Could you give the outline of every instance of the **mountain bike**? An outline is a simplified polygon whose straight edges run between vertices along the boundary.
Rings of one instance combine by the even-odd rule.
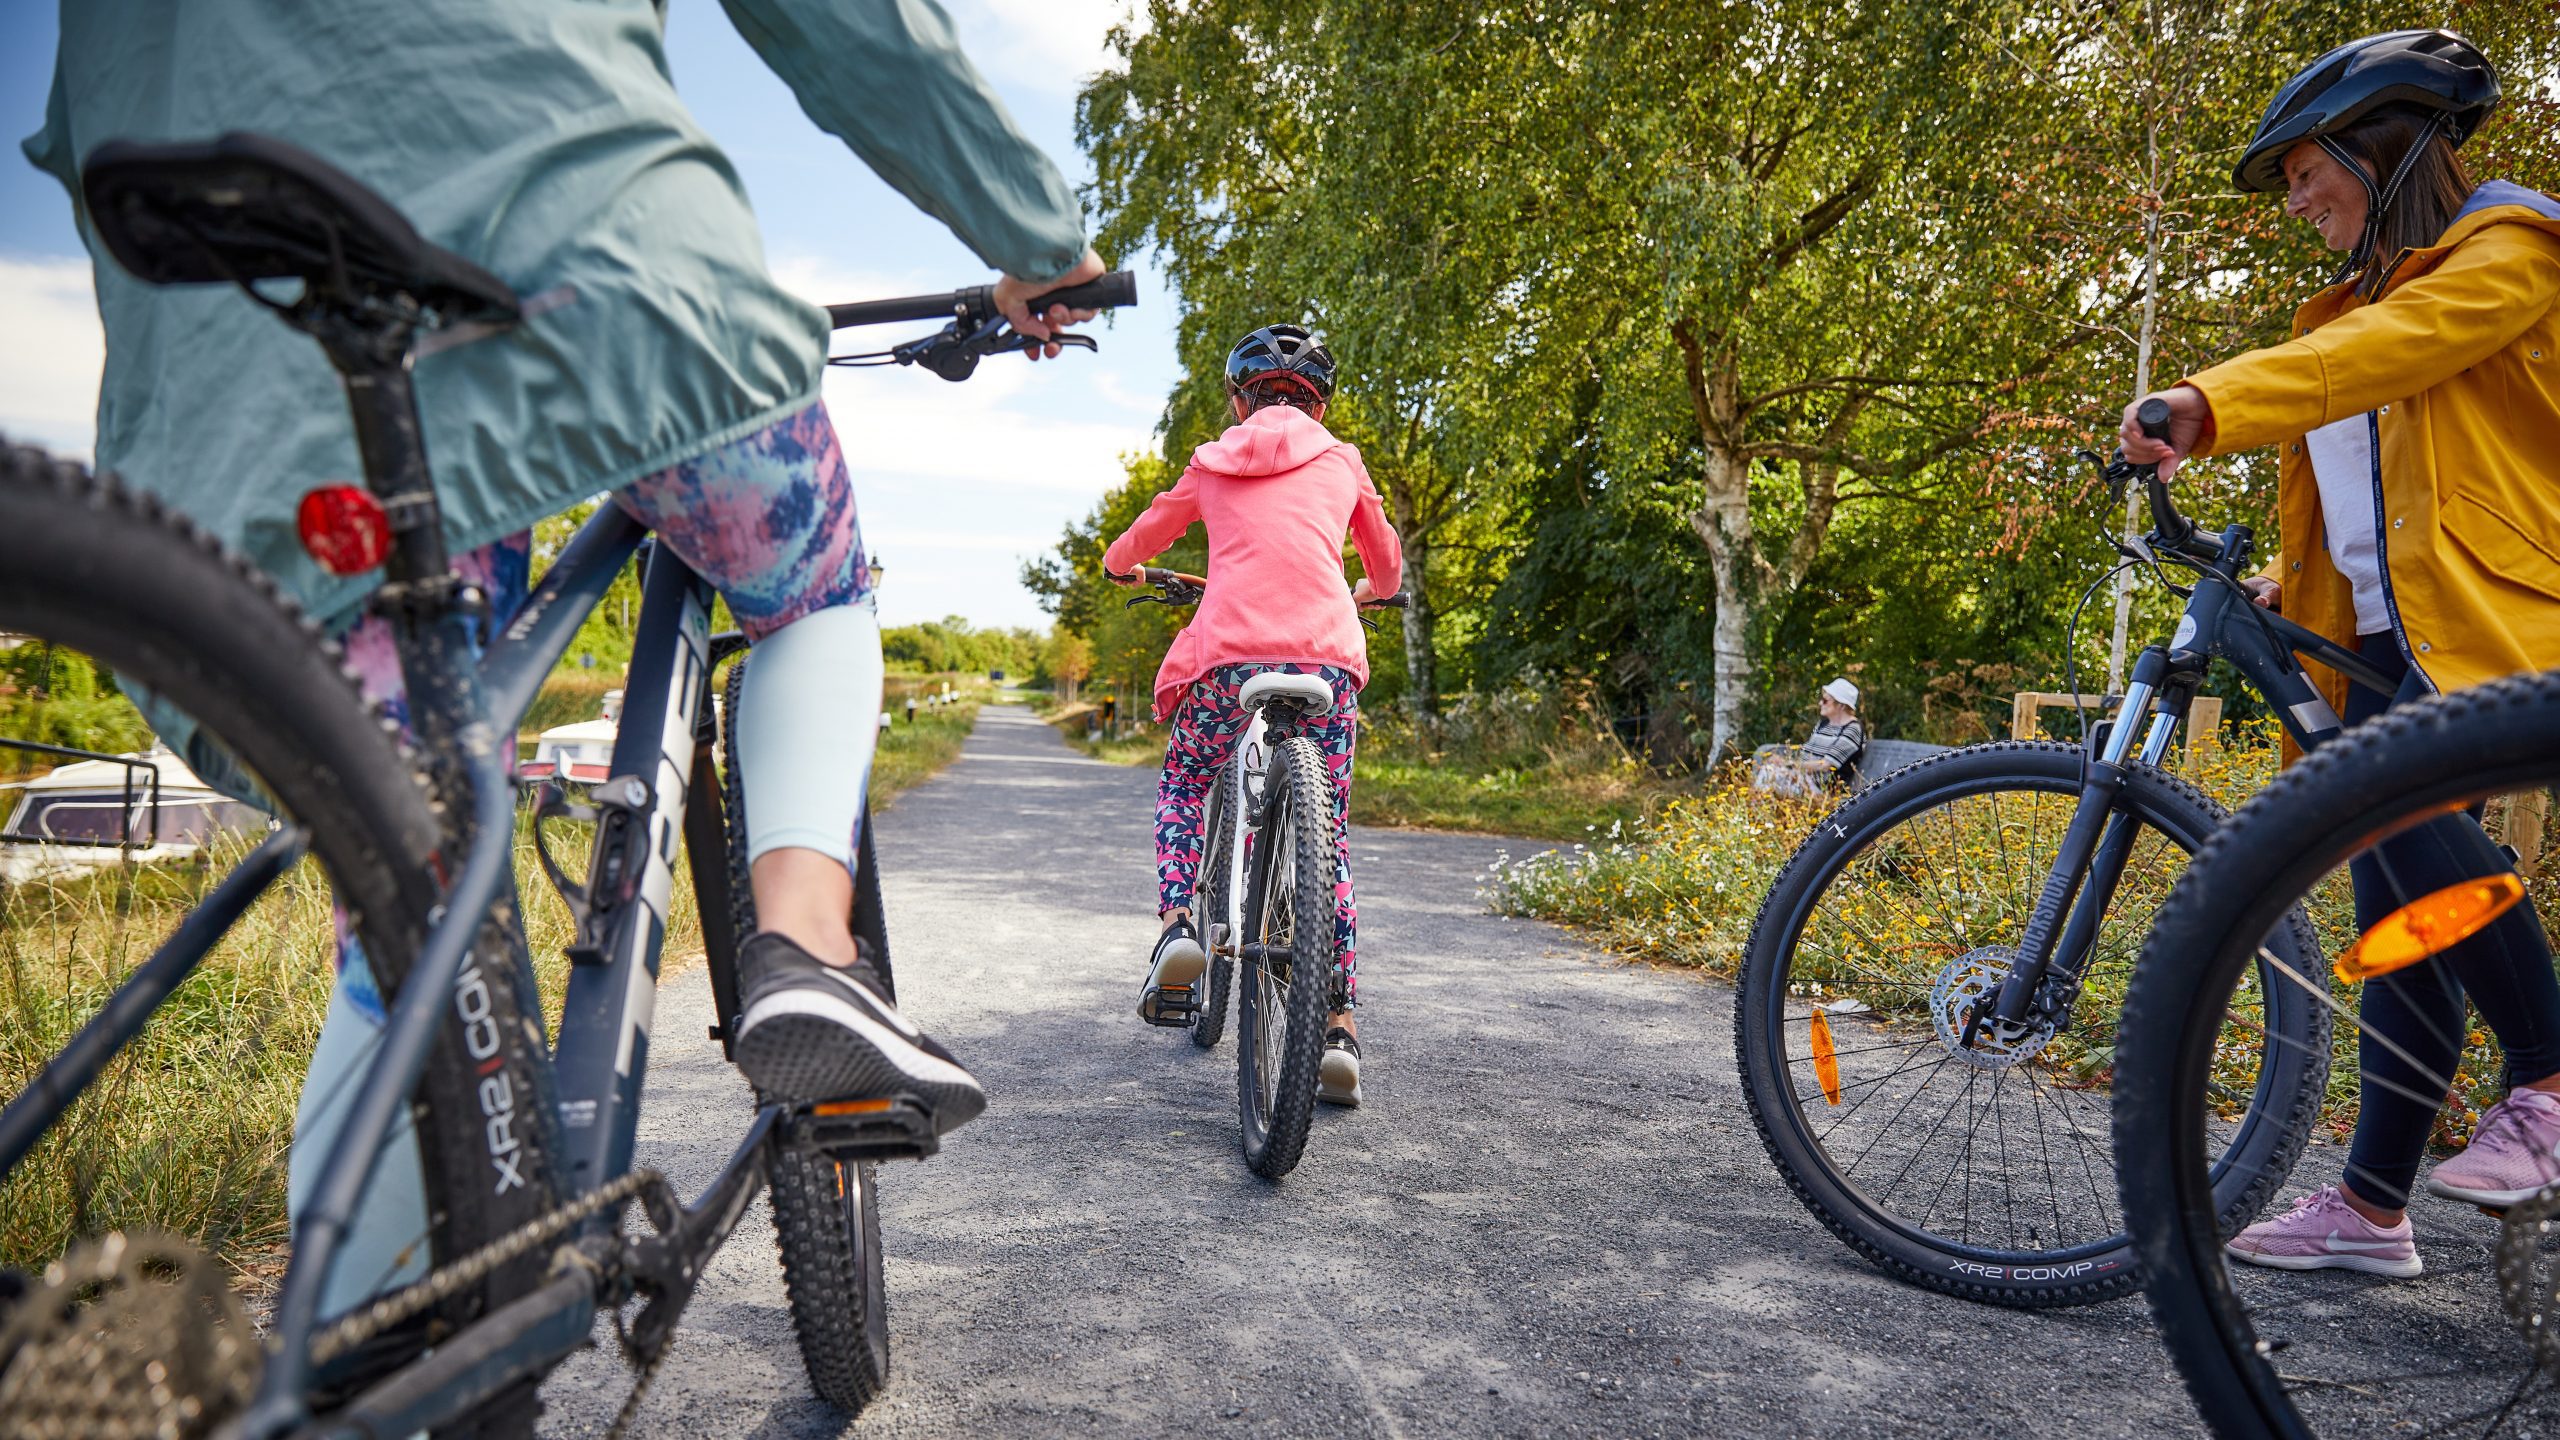
[[[736,947],[753,925],[734,738],[721,776],[710,686],[743,637],[710,633],[711,588],[615,505],[599,506],[505,626],[484,635],[485,596],[450,571],[409,373],[415,355],[505,330],[532,308],[486,271],[421,239],[389,203],[305,151],[239,133],[206,143],[101,146],[83,172],[89,221],[121,264],[154,284],[233,282],[321,345],[343,380],[366,482],[314,491],[300,510],[305,547],[337,574],[385,573],[374,607],[392,617],[416,744],[364,706],[333,644],[255,569],[147,496],[24,449],[0,449],[0,631],[58,642],[187,716],[281,823],[226,874],[202,876],[201,896],[165,940],[0,1113],[0,1181],[4,1183],[206,958],[306,856],[317,862],[360,941],[386,1004],[387,1023],[309,1113],[337,1113],[335,1136],[302,1135],[326,1156],[283,1255],[251,1255],[250,1274],[282,1269],[272,1294],[243,1296],[209,1253],[230,1236],[110,1234],[76,1244],[38,1276],[0,1276],[0,1429],[83,1435],[529,1435],[540,1383],[608,1311],[639,1378],[614,1427],[627,1429],[709,1258],[768,1184],[795,1327],[816,1393],[851,1411],[877,1392],[888,1358],[875,1166],[935,1152],[932,1119],[904,1094],[789,1105],[760,1095],[726,1164],[691,1204],[632,1157],[680,837],[688,853],[724,1050],[737,1012]],[[548,1038],[515,892],[515,730],[538,689],[624,566],[637,563],[643,596],[612,772],[579,806],[548,789],[533,808],[531,845],[575,920],[561,1019]],[[1005,327],[986,286],[830,309],[838,326],[941,318],[941,332],[881,354],[958,380],[984,356],[1039,344]],[[393,1148],[414,1146],[425,1206],[389,1274],[338,1275],[370,1176]],[[865,817],[852,925],[889,975],[874,841]],[[1134,303],[1124,272],[1037,301],[1083,307]],[[585,874],[572,879],[551,853],[556,826],[593,825]],[[633,1199],[646,1225],[624,1233]]]
[[[1204,813],[1204,858],[1195,902],[1210,960],[1199,994],[1186,1000],[1169,991],[1161,1007],[1171,1023],[1188,1025],[1195,1045],[1211,1049],[1223,1035],[1230,987],[1236,994],[1239,1116],[1243,1154],[1252,1172],[1276,1180],[1299,1163],[1311,1124],[1329,1015],[1347,1007],[1335,949],[1335,885],[1337,854],[1331,772],[1312,739],[1272,733],[1332,712],[1336,700],[1321,677],[1268,671],[1245,680],[1237,701],[1249,724],[1210,792]],[[1157,590],[1126,603],[1189,606],[1205,598],[1206,579],[1166,569],[1139,566],[1135,579]],[[1410,598],[1402,592],[1365,602],[1369,608],[1401,608]]]
[[[2113,1129],[2119,1154],[2146,1158],[2119,1171],[2124,1207],[2161,1335],[2204,1419],[2221,1437],[2392,1435],[2547,1436],[2559,1420],[2560,1260],[2553,1252],[2560,1187],[2483,1216],[2464,1203],[2418,1193],[2409,1211],[2426,1274],[2401,1282],[2339,1271],[2291,1273],[2230,1264],[2204,1158],[2220,1097],[2214,1036],[2244,976],[2266,976],[2331,1011],[2366,1051],[2396,1054],[2419,1079],[2413,1084],[2365,1070],[2358,1095],[2395,1090],[2434,1109],[2452,1092],[2480,1101],[2502,1077],[2475,1034],[2437,1036],[2434,1043],[2464,1058],[2442,1068],[2361,1023],[2356,1009],[2332,999],[2322,970],[2296,965],[2267,941],[2284,916],[2313,907],[2344,942],[2333,972],[2342,980],[2431,979],[2444,951],[2533,898],[2512,870],[2422,895],[2396,875],[2380,845],[2417,825],[2493,804],[2543,809],[2560,769],[2560,672],[2521,676],[2391,709],[2284,773],[2213,838],[2162,909],[2125,1004]],[[2400,906],[2359,937],[2344,867],[2365,856]],[[2307,1180],[2335,1183],[2341,1161],[2327,1158]]]
[[[2256,543],[2244,524],[2209,535],[2178,512],[2153,468],[2082,453],[2099,471],[2120,515],[2126,485],[2144,485],[2152,524],[2143,540],[2109,538],[2128,564],[2148,569],[2187,602],[2172,635],[2140,652],[2114,717],[2093,727],[2083,744],[2009,740],[1920,759],[1861,791],[1820,821],[1773,882],[1748,938],[1736,998],[1736,1052],[1744,1093],[1768,1153],[1799,1199],[1848,1246],[1899,1279],[1960,1297],[2024,1308],[2089,1303],[2125,1293],[2139,1281],[2117,1211],[2102,1108],[2113,1079],[2116,1022],[2134,955],[2173,882],[2226,817],[2220,805],[2162,766],[2213,659],[2227,659],[2306,749],[2336,736],[2341,723],[2300,667],[2304,656],[2387,692],[2391,686],[2358,656],[2253,603],[2241,586]],[[2263,1207],[2302,1144],[2327,1080],[2329,1010],[2271,973],[2251,977],[2223,1039],[2235,1101],[2215,1123],[2214,1197],[2234,1229]],[[2270,952],[2306,975],[2320,973],[2317,940],[2303,916],[2291,915],[2270,935]],[[2191,587],[2170,582],[2171,567],[2193,575]]]

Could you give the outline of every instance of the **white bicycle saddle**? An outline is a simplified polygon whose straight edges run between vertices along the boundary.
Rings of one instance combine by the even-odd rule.
[[[1247,680],[1241,690],[1238,704],[1248,713],[1275,699],[1286,699],[1303,707],[1303,713],[1311,718],[1330,714],[1334,708],[1333,690],[1320,676],[1275,672],[1263,672]]]

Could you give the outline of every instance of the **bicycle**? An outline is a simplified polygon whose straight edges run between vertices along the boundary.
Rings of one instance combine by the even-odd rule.
[[[2560,1260],[2550,1250],[2560,1186],[2498,1211],[2494,1237],[2455,1231],[2464,1203],[2416,1195],[2410,1214],[2428,1269],[2424,1278],[2386,1283],[2364,1275],[2279,1273],[2228,1263],[2222,1247],[2230,1232],[2201,1181],[2200,1137],[2214,1106],[2214,1054],[2199,1036],[2228,1010],[2236,973],[2267,970],[2334,1014],[2364,1044],[2394,1051],[2424,1078],[2411,1086],[2367,1071],[2362,1080],[2437,1106],[2470,1075],[2436,1072],[2329,996],[2322,972],[2274,962],[2263,945],[2272,917],[2309,904],[2344,910],[2342,867],[2414,825],[2505,797],[2539,810],[2560,774],[2560,673],[2512,678],[2391,709],[2282,775],[2217,833],[2162,909],[2125,1006],[2113,1134],[2120,1154],[2150,1157],[2119,1172],[2123,1201],[2161,1335],[2205,1421],[2221,1437],[2437,1433],[2545,1435],[2560,1414],[2560,1391],[2545,1382],[2560,1365]],[[2406,900],[2340,955],[2333,972],[2352,981],[2441,963],[2436,956],[2531,897],[2512,873]],[[2338,1162],[2323,1160],[2321,1182],[2337,1180]],[[2386,858],[2374,874],[2399,888]]]
[[[1743,1090],[1766,1150],[1798,1198],[1847,1245],[1897,1278],[1958,1297],[2025,1308],[2090,1303],[2126,1293],[2139,1281],[2104,1175],[2113,1169],[2096,1108],[2112,1074],[2114,1023],[2131,958],[2177,872],[2223,823],[2222,807],[2162,766],[2215,657],[2230,661],[2305,749],[2336,736],[2340,722],[2300,667],[2306,656],[2373,687],[2391,688],[2362,658],[2253,603],[2239,584],[2256,545],[2244,524],[2209,535],[2176,510],[2154,469],[2081,452],[2100,472],[2119,514],[2127,484],[2144,486],[2152,523],[2144,540],[2109,542],[2187,600],[2173,634],[2139,653],[2117,712],[2078,745],[2035,740],[1988,743],[1918,760],[1859,792],[1822,819],[1782,869],[1754,920],[1737,986],[1736,1049]],[[2326,1084],[2328,1011],[2294,988],[2263,984],[2244,993],[2262,1007],[2224,1043],[2251,1056],[2237,1113],[2221,1122],[2214,1195],[2233,1229],[2261,1209],[2299,1148]],[[2320,971],[2315,934],[2297,915],[2277,930],[2271,948],[2305,974]],[[2165,566],[2193,573],[2191,588],[2169,582]]]
[[[205,143],[102,145],[83,171],[90,221],[120,263],[153,284],[233,283],[323,346],[347,393],[367,482],[315,490],[300,512],[306,548],[338,575],[384,569],[416,748],[364,707],[332,644],[262,574],[147,497],[31,451],[0,448],[0,630],[61,641],[190,715],[273,804],[280,826],[203,897],[160,948],[0,1112],[2,1182],[252,905],[306,855],[328,872],[387,998],[388,1024],[347,1075],[355,1089],[260,1325],[193,1241],[117,1235],[77,1245],[42,1276],[0,1284],[0,1415],[29,1433],[278,1435],[529,1435],[540,1381],[609,1310],[638,1379],[614,1426],[627,1430],[704,1269],[761,1185],[769,1185],[796,1333],[816,1393],[858,1411],[883,1384],[889,1363],[875,1167],[938,1148],[930,1116],[903,1094],[788,1105],[760,1095],[728,1162],[690,1205],[632,1156],[679,836],[689,851],[724,1051],[737,1013],[736,946],[753,925],[734,738],[717,734],[709,688],[744,637],[710,633],[711,588],[615,505],[599,506],[506,626],[479,642],[484,597],[450,571],[408,368],[414,355],[512,326],[528,307],[493,275],[424,241],[387,201],[305,151],[238,133]],[[557,1042],[547,1039],[514,887],[514,730],[539,687],[625,564],[640,566],[643,599],[612,772],[579,807],[547,788],[533,809],[533,848],[576,921]],[[413,1117],[429,1219],[408,1245],[426,1273],[394,1289],[380,1276],[349,1305],[323,1303],[367,1179],[402,1114]],[[986,288],[829,308],[836,327],[943,318],[941,332],[854,363],[909,363],[960,380],[985,356],[1040,344],[1007,327]],[[872,832],[864,816],[852,924],[890,974]],[[1095,308],[1135,303],[1125,271],[1033,302]],[[561,869],[546,831],[569,819],[595,826],[584,880]],[[623,1234],[623,1207],[637,1199],[648,1231]],[[299,281],[290,302],[260,288]]]
[[[1168,1026],[1188,1027],[1195,1046],[1212,1049],[1223,1035],[1230,988],[1236,987],[1239,1116],[1243,1155],[1252,1172],[1272,1180],[1289,1173],[1301,1159],[1313,1113],[1328,1016],[1346,1007],[1335,955],[1336,842],[1331,772],[1312,740],[1294,735],[1272,745],[1268,732],[1275,711],[1285,723],[1323,716],[1334,709],[1334,693],[1320,677],[1267,671],[1247,679],[1237,698],[1249,724],[1212,788],[1204,812],[1204,858],[1195,902],[1210,960],[1199,994],[1185,998],[1169,990],[1160,1007]],[[1205,578],[1142,565],[1133,577],[1158,593],[1133,597],[1127,604],[1195,605],[1206,595]],[[1402,608],[1410,597],[1404,592],[1366,601],[1365,608]]]

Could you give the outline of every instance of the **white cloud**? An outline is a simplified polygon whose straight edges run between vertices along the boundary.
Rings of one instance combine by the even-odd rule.
[[[104,339],[95,304],[90,262],[86,258],[0,258],[0,433],[83,459],[93,451],[95,412],[104,358]]]
[[[970,56],[991,79],[1052,96],[1072,96],[1090,76],[1104,68],[1111,59],[1103,41],[1111,25],[1127,22],[1143,33],[1146,13],[1128,0],[950,0],[948,8]]]

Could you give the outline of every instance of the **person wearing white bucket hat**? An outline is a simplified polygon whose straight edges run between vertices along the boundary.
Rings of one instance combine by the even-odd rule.
[[[1857,713],[1860,689],[1846,677],[1836,677],[1818,691],[1819,721],[1807,741],[1799,746],[1766,746],[1759,750],[1752,783],[1756,788],[1773,793],[1799,796],[1813,794],[1853,762],[1866,743],[1866,733]]]

